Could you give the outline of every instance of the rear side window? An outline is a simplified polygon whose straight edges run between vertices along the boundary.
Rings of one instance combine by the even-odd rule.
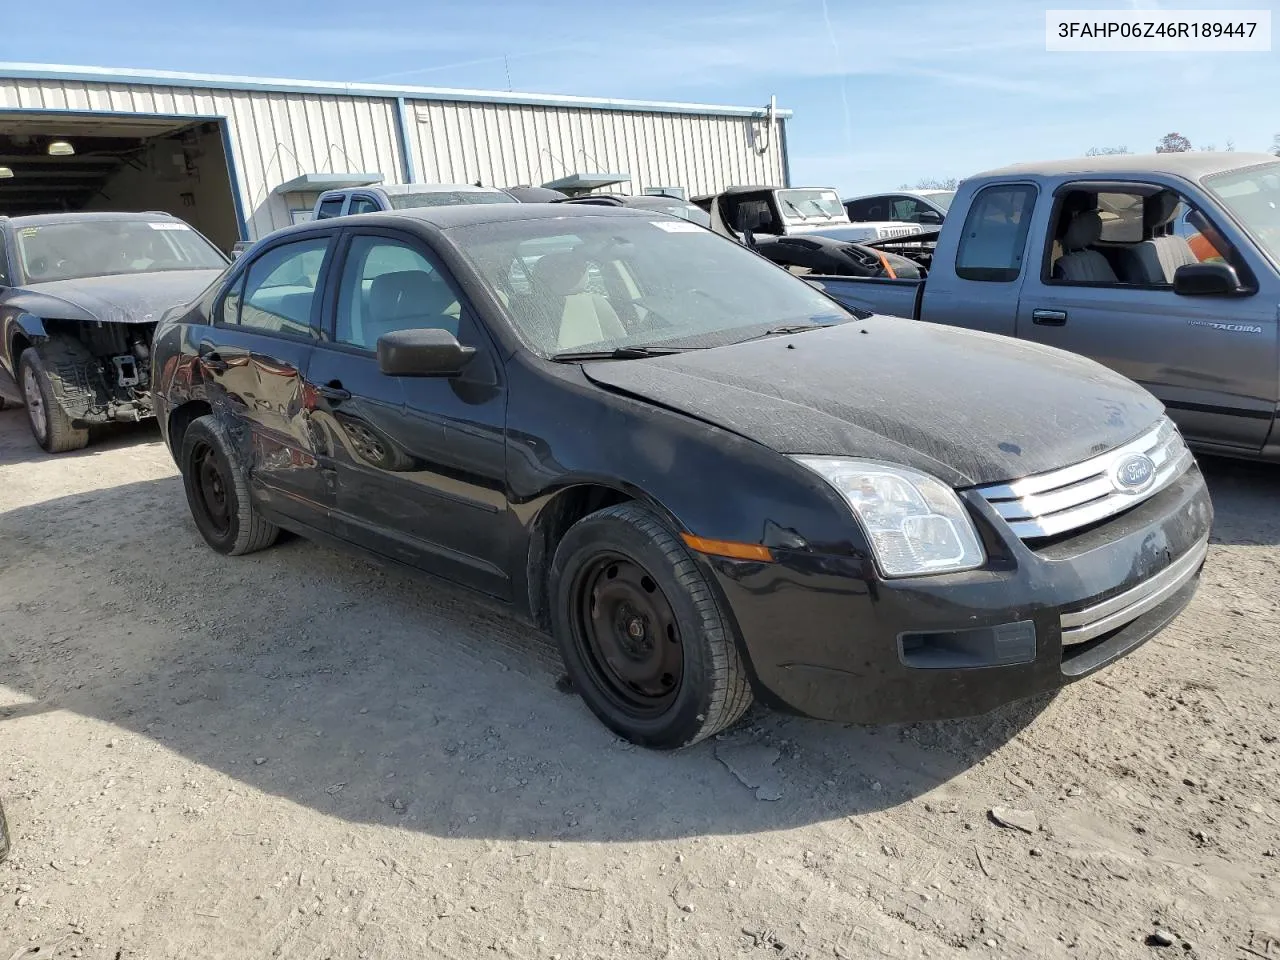
[[[340,196],[325,198],[320,204],[316,215],[316,219],[330,218],[340,216],[344,198]]]
[[[6,243],[3,232],[0,232],[0,287],[10,286],[11,281],[9,276],[8,265]]]
[[[252,263],[246,272],[239,312],[239,324],[243,327],[296,336],[319,338],[319,330],[314,318],[313,306],[328,242],[327,238],[322,237],[293,242],[270,249]],[[225,300],[223,319],[227,322]]]
[[[1031,217],[1036,198],[1036,188],[1028,183],[986,187],[975,196],[965,222],[957,252],[956,274],[963,279],[992,282],[1008,282],[1016,280],[1021,272]]]

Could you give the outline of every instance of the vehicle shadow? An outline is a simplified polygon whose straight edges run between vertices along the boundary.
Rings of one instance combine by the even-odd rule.
[[[0,467],[54,458],[73,459],[95,456],[108,451],[160,439],[159,427],[154,420],[104,425],[91,429],[89,446],[79,451],[57,454],[49,454],[39,447],[28,426],[26,409],[7,405],[0,413],[0,420],[6,427],[0,431]]]
[[[0,655],[12,704],[0,710],[0,723],[62,709],[117,725],[241,783],[352,822],[389,824],[442,836],[618,841],[775,830],[891,807],[946,783],[1018,734],[1049,702],[1044,697],[973,720],[866,730],[755,711],[730,735],[675,753],[645,752],[611,736],[575,697],[559,692],[560,658],[546,637],[512,619],[501,606],[438,582],[293,538],[253,557],[225,558],[207,549],[193,528],[178,478],[168,477],[62,497],[0,513]],[[105,744],[89,741],[72,749],[96,750]]]
[[[1280,510],[1276,506],[1276,493],[1280,486],[1280,468],[1276,465],[1200,455],[1197,459],[1208,484],[1215,509],[1215,519],[1211,542],[1227,545],[1280,545]]]

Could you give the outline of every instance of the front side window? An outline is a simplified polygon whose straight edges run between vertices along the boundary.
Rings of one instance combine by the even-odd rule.
[[[275,333],[318,338],[319,331],[314,308],[321,270],[328,245],[328,238],[321,237],[292,242],[271,248],[255,260],[247,269],[238,321],[241,326]]]
[[[10,285],[6,247],[6,241],[3,232],[0,232],[0,287],[4,287]]]
[[[404,242],[380,236],[355,236],[348,251],[339,290],[335,340],[340,343],[375,351],[378,338],[387,333],[408,329],[441,328],[460,336],[461,298],[449,277],[420,251]]]
[[[188,225],[178,220],[128,219],[104,219],[64,220],[16,229],[16,246],[19,269],[26,282],[34,283],[101,276],[194,270],[222,270],[228,261],[214,246]]]
[[[364,196],[354,196],[351,200],[348,211],[349,214],[361,214],[377,212],[380,208],[378,204],[371,198]]]
[[[890,220],[920,223],[920,211],[924,208],[917,199],[910,197],[893,197]]]
[[[522,339],[540,356],[638,346],[685,349],[739,342],[779,326],[840,323],[856,316],[796,277],[742,246],[687,221],[618,216],[540,218],[479,224],[451,229],[448,234],[482,279],[508,307],[508,313]]]
[[[991,282],[1010,282],[1016,280],[1021,273],[1032,212],[1036,199],[1036,188],[1028,184],[1012,184],[986,187],[976,195],[966,218],[957,252],[956,273],[963,279]]]

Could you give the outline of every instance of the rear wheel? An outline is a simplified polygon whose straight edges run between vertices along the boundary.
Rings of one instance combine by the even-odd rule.
[[[195,419],[185,430],[180,462],[187,499],[197,528],[211,548],[226,555],[242,555],[266,548],[274,543],[278,536],[278,528],[261,517],[250,499],[247,473],[240,464],[226,428],[210,414]]]
[[[19,362],[19,376],[30,427],[35,438],[43,449],[51,453],[67,452],[84,448],[89,441],[88,429],[76,427],[57,401],[50,376],[44,363],[36,348],[32,347],[22,351]]]
[[[734,640],[734,629],[712,586],[687,548],[661,518],[646,508],[629,502],[593,513],[570,528],[557,549],[551,573],[553,627],[570,679],[590,709],[614,732],[642,746],[668,750],[689,745],[728,727],[740,718],[752,701],[751,689]]]

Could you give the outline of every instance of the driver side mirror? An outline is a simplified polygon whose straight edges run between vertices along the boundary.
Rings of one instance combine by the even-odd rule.
[[[377,353],[379,368],[382,373],[391,376],[434,377],[452,378],[460,375],[476,352],[475,348],[462,345],[451,332],[442,328],[418,328],[392,332],[377,338]]]
[[[1175,294],[1187,296],[1221,296],[1232,295],[1238,292],[1241,286],[1238,275],[1233,267],[1225,263],[1211,263],[1186,264],[1177,268],[1173,278],[1173,290]]]
[[[917,214],[917,222],[921,224],[934,225],[939,225],[943,223],[943,216],[935,210],[929,209],[920,209]]]

